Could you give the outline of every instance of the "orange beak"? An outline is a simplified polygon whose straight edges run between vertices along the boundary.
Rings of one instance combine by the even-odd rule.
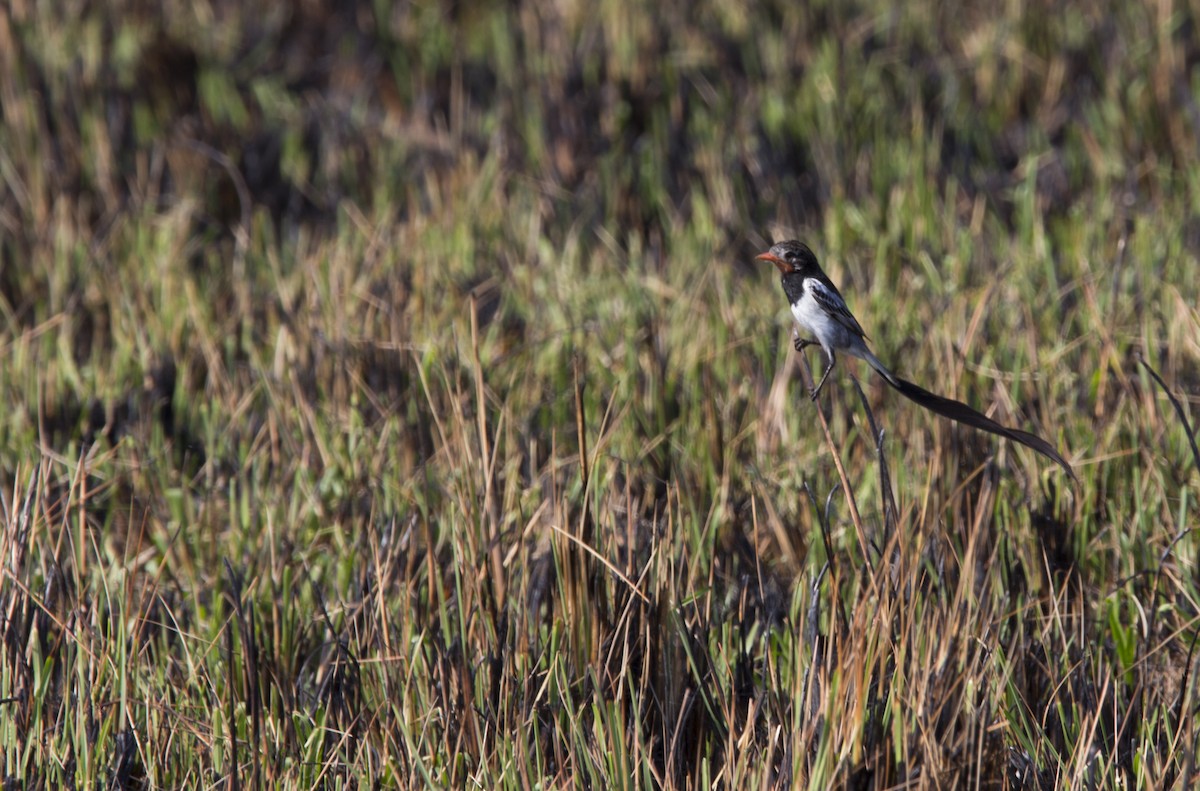
[[[781,273],[786,274],[791,272],[795,268],[790,264],[772,253],[768,251],[760,254],[754,258],[758,261],[764,261],[772,263],[778,268]]]

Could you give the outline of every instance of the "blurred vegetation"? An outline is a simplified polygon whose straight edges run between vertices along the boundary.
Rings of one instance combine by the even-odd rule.
[[[15,0],[0,8],[0,599],[0,748],[5,788],[109,787],[1188,788],[1195,782],[1198,585],[1194,412],[1200,396],[1200,3],[917,3],[557,2],[460,3]],[[866,328],[879,357],[911,379],[1056,441],[1082,477],[1078,488],[1032,453],[949,425],[910,406],[843,359],[818,405],[807,400],[775,271],[752,260],[774,239],[808,240]]]

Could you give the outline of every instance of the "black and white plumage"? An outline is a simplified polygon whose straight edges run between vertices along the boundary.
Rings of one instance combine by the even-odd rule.
[[[1073,480],[1077,479],[1070,465],[1047,441],[1033,434],[1003,426],[963,403],[937,395],[895,375],[875,357],[866,344],[867,336],[836,287],[822,271],[815,255],[805,244],[794,240],[777,243],[755,259],[773,263],[781,272],[783,289],[788,298],[793,316],[801,331],[811,334],[812,339],[797,335],[793,344],[798,352],[810,345],[819,345],[829,360],[819,381],[809,394],[815,400],[834,366],[836,352],[842,352],[865,361],[902,395],[923,407],[950,419],[1009,439],[1027,446],[1059,464]]]
[[[814,343],[820,346],[826,355],[828,363],[819,382],[810,394],[814,401],[835,364],[835,352],[841,351],[865,361],[891,384],[897,387],[898,379],[867,349],[865,332],[848,308],[842,295],[821,269],[813,252],[803,242],[787,241],[776,244],[767,252],[757,256],[757,260],[771,261],[782,273],[782,284],[790,303],[792,313],[799,327],[813,336],[813,340],[796,337],[795,346],[797,352]]]

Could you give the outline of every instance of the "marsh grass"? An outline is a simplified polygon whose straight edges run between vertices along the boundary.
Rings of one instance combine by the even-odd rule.
[[[1198,369],[1196,8],[1166,4],[984,5],[666,3],[650,14],[629,3],[303,6],[110,2],[0,8],[0,597],[0,747],[6,787],[1190,788],[1195,779],[1197,569],[1194,419]],[[766,241],[785,235],[810,239],[868,330],[877,353],[914,380],[1055,440],[1081,475],[1077,489],[1034,454],[922,415],[843,360],[819,404],[808,402],[775,276],[750,262]]]

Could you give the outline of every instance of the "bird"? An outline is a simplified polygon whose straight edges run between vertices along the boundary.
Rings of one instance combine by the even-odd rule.
[[[811,345],[818,345],[824,352],[828,361],[818,382],[809,392],[812,401],[816,399],[834,367],[838,351],[865,361],[895,390],[918,405],[946,418],[1008,439],[1028,447],[1055,462],[1078,484],[1078,480],[1070,465],[1049,442],[1034,434],[1001,425],[964,403],[938,395],[896,375],[871,352],[866,343],[868,337],[835,285],[822,270],[814,253],[806,244],[795,239],[776,243],[754,259],[774,264],[781,274],[782,287],[789,301],[792,314],[799,329],[814,336],[808,339],[796,332],[793,346],[798,353]]]

